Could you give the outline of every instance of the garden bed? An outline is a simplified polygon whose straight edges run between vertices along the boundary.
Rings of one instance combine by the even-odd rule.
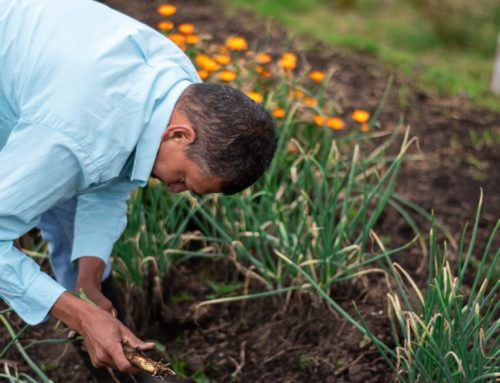
[[[135,317],[136,331],[142,338],[157,341],[166,346],[167,354],[153,353],[156,359],[164,358],[172,362],[175,370],[205,381],[201,377],[207,377],[214,382],[374,382],[389,381],[392,374],[376,350],[366,337],[352,329],[347,322],[309,293],[297,292],[293,295],[210,306],[204,310],[194,310],[195,305],[214,294],[206,283],[214,282],[227,285],[242,282],[234,266],[224,261],[196,261],[183,266],[164,277],[166,304],[162,309],[150,310],[153,303],[151,297],[136,301],[131,311]],[[366,279],[338,286],[331,296],[355,317],[351,301],[357,301],[364,317],[380,339],[391,343],[390,331],[386,318],[385,288],[382,281]],[[81,383],[94,381],[71,344],[35,346],[28,353],[56,383],[76,382]],[[25,340],[62,339],[67,335],[65,329],[52,320],[39,326],[29,328],[23,336]],[[15,351],[10,351],[4,359],[17,363],[20,371],[29,372]],[[19,331],[23,322],[15,318],[12,323]],[[3,333],[0,345],[11,339]],[[259,289],[252,282],[249,290],[254,291]]]
[[[158,341],[166,346],[167,356],[178,370],[185,370],[203,381],[203,375],[215,382],[382,382],[391,381],[392,373],[370,342],[317,298],[304,292],[250,301],[207,306],[202,312],[194,310],[195,305],[216,292],[207,282],[211,281],[226,286],[248,283],[231,262],[219,260],[191,260],[163,277],[165,306],[159,308],[148,294],[130,313],[140,336]],[[472,221],[482,187],[484,195],[484,210],[478,232],[478,253],[485,245],[490,232],[500,215],[500,157],[499,142],[491,141],[487,132],[500,136],[500,115],[476,108],[462,99],[440,99],[417,90],[411,79],[395,73],[394,85],[379,119],[383,128],[394,129],[401,116],[420,141],[410,154],[418,156],[415,160],[406,161],[398,176],[396,189],[399,194],[430,212],[432,209],[454,238],[458,238],[465,222]],[[303,52],[306,60],[314,69],[335,69],[328,92],[338,98],[341,113],[347,117],[357,106],[374,111],[379,104],[392,71],[365,55],[340,53],[321,43],[301,38],[292,40],[287,33],[274,24],[270,34],[265,33],[265,21],[245,12],[233,12],[223,9],[223,2],[184,0],[175,2],[182,11],[173,17],[175,22],[189,22],[221,42],[230,34],[244,35],[250,41],[262,43],[269,36],[269,46],[281,50],[285,42],[291,50]],[[341,306],[355,317],[351,301],[355,301],[368,325],[381,340],[391,343],[390,330],[386,310],[386,295],[388,291],[383,278],[370,275],[355,281],[335,285],[331,295]],[[54,382],[89,382],[93,380],[70,345],[58,345],[49,347],[32,347],[30,354],[36,362],[45,367]],[[414,236],[406,222],[393,212],[387,211],[378,222],[378,232],[389,236],[394,245],[408,242]],[[108,4],[154,27],[159,20],[156,10],[158,2],[108,0]],[[418,283],[426,281],[418,246],[396,258],[410,270],[421,270],[413,275]],[[61,338],[62,330],[52,321],[27,330],[23,337],[27,339]],[[247,287],[249,292],[259,292],[262,286],[252,280]],[[426,231],[431,224],[417,214],[415,220]],[[20,361],[19,356],[11,350],[3,359]],[[0,332],[0,345],[9,338],[4,332]],[[498,237],[492,248],[500,246]]]

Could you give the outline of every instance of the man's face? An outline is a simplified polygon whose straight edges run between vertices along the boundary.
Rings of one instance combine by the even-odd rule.
[[[167,185],[168,191],[177,193],[188,190],[198,195],[221,192],[222,179],[219,177],[209,177],[205,176],[199,166],[187,156],[187,148],[196,140],[196,135],[190,124],[183,120],[179,120],[179,116],[174,114],[177,119],[170,123],[163,135],[162,140],[153,168],[152,175],[159,179]]]

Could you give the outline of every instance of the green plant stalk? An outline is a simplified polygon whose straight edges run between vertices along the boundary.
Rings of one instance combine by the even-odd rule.
[[[237,198],[220,200],[224,207],[222,217],[227,217],[227,223],[220,225],[217,216],[203,208],[199,211],[212,228],[216,228],[217,233],[229,243],[243,242],[243,246],[237,246],[237,252],[267,278],[272,277],[279,288],[292,275],[297,273],[285,263],[285,269],[274,259],[272,249],[277,248],[287,253],[295,263],[303,263],[311,253],[315,256],[310,261],[310,272],[315,275],[317,269],[319,274],[314,276],[322,286],[333,282],[331,276],[341,274],[343,267],[355,272],[350,265],[345,263],[349,254],[342,251],[347,241],[351,241],[350,236],[346,231],[346,222],[350,224],[352,233],[356,226],[365,222],[368,202],[367,194],[373,200],[386,180],[393,183],[393,178],[382,177],[374,188],[365,182],[364,191],[365,197],[360,208],[354,207],[358,197],[350,195],[358,176],[356,156],[350,161],[355,165],[350,167],[345,176],[340,177],[342,163],[336,162],[333,168],[333,189],[323,161],[305,154],[296,161],[295,166],[301,166],[297,179],[297,186],[308,205],[301,205],[301,199],[295,198],[293,189],[287,189],[284,196],[277,200],[271,190],[267,192],[259,192],[259,203],[251,204],[255,199]],[[242,241],[233,223],[240,223],[240,230],[254,232],[251,237]],[[267,233],[267,229],[263,230],[262,222],[274,222],[276,234],[272,236]],[[388,198],[384,197],[377,202],[377,213],[388,202]],[[354,243],[363,242],[368,236],[369,229],[364,224],[364,237],[360,237]],[[362,255],[368,254],[360,252],[358,257],[354,258],[349,262],[363,262]],[[314,227],[310,227],[312,220],[317,226],[318,239],[314,237]],[[355,211],[353,223],[349,222],[350,211]],[[245,215],[234,215],[236,206]],[[249,249],[258,249],[259,260]],[[341,210],[336,214],[338,200]],[[393,166],[388,172],[396,171],[397,167]],[[330,159],[332,150],[330,150],[326,154]],[[373,218],[370,223],[374,225],[377,219]],[[316,180],[315,171],[321,176]],[[385,197],[391,192],[390,185]],[[291,204],[285,202],[290,198]],[[226,229],[228,224],[232,230]],[[401,154],[396,160],[401,160]],[[338,222],[336,216],[340,215]]]
[[[37,365],[33,361],[26,352],[20,342],[16,339],[15,345],[22,357],[32,370],[39,376],[43,383],[53,383],[53,381],[49,379]],[[4,315],[0,315],[0,320],[3,324],[9,334],[13,338],[17,337],[10,324]]]
[[[21,329],[9,342],[0,353],[0,359],[2,358],[13,344],[16,343],[21,336],[29,326],[29,325],[25,324]],[[7,310],[9,312],[10,310],[11,309]],[[2,314],[0,314],[0,315],[4,315]]]
[[[414,202],[404,198],[397,193],[394,193],[392,197],[396,202],[414,211],[420,215],[425,218],[432,224],[433,217],[430,213]],[[458,248],[458,244],[449,231],[442,223],[436,220],[435,224],[438,229],[444,234],[448,242],[456,249]]]
[[[307,289],[310,287],[306,285],[299,286],[294,286],[258,293],[229,297],[213,299],[205,301],[199,303],[196,307],[200,307],[208,305],[226,303],[236,302],[241,301],[246,301],[265,298],[280,295],[294,291]]]
[[[9,382],[14,383],[27,383],[25,382],[32,383],[38,383],[36,380],[26,374],[22,373],[20,375],[24,377],[28,381],[21,380],[17,377],[14,377],[10,375],[2,373],[0,373],[0,378],[6,378]]]
[[[380,114],[383,110],[387,102],[392,89],[394,77],[395,76],[391,74],[388,79],[386,86],[378,107],[377,108],[375,112],[372,116],[369,122],[369,129],[371,130],[378,121],[378,118]]]
[[[304,277],[323,299],[327,302],[344,318],[356,329],[364,335],[373,337],[374,344],[375,343],[388,354],[395,358],[396,355],[394,353],[390,348],[368,331],[362,326],[344,310],[316,283],[312,277],[301,268],[295,264],[283,254],[276,252],[278,256],[304,276]]]

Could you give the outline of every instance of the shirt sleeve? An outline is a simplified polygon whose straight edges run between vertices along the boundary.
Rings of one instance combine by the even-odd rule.
[[[104,188],[98,191],[87,194],[80,195],[77,200],[77,204],[75,220],[74,242],[72,252],[72,262],[83,256],[92,256],[100,258],[106,263],[109,261],[113,246],[124,230],[127,223],[127,202],[133,190],[137,188],[137,185],[129,181],[124,180],[120,182]]]
[[[25,321],[30,324],[37,324],[44,319],[55,302],[65,289],[41,270],[39,266],[34,260],[17,250],[13,245],[13,241],[37,225],[42,214],[51,207],[73,196],[83,180],[82,161],[80,150],[74,142],[63,134],[49,128],[34,128],[34,124],[28,121],[20,121],[10,136],[5,146],[0,152],[0,297]]]

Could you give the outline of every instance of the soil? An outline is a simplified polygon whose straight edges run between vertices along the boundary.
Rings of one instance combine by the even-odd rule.
[[[137,290],[128,295],[134,310],[127,315],[141,337],[161,341],[169,352],[162,356],[171,361],[183,361],[185,369],[191,373],[201,370],[213,382],[387,382],[392,380],[391,373],[372,345],[348,324],[315,298],[305,293],[295,293],[289,297],[268,298],[244,303],[220,304],[196,311],[192,308],[212,291],[206,285],[207,280],[229,283],[246,282],[233,265],[227,262],[202,260],[185,264],[164,277],[162,282],[165,304],[158,305],[156,298]],[[405,162],[398,178],[397,193],[428,211],[432,210],[456,239],[467,221],[472,222],[482,189],[484,194],[483,209],[477,241],[479,247],[478,256],[500,214],[500,145],[483,145],[470,139],[471,132],[500,131],[500,114],[475,107],[462,98],[438,98],[419,89],[410,76],[397,73],[372,57],[361,54],[339,52],[321,43],[304,38],[292,39],[288,33],[274,25],[270,33],[269,46],[280,52],[286,46],[297,52],[304,52],[302,59],[319,69],[335,68],[330,91],[338,100],[344,114],[348,115],[356,106],[374,112],[382,98],[389,76],[394,75],[394,85],[379,120],[384,128],[393,129],[401,116],[419,142],[411,151],[419,158]],[[266,21],[248,12],[228,13],[220,2],[213,0],[181,0],[172,2],[178,5],[179,13],[173,17],[176,22],[190,22],[217,41],[223,41],[229,34],[240,34],[263,45]],[[366,321],[380,338],[391,344],[390,334],[386,317],[386,288],[381,280],[370,277],[336,287],[331,296],[354,316],[351,301],[356,301]],[[70,345],[30,348],[30,355],[48,370],[49,376],[57,383],[94,381]],[[160,1],[108,0],[107,4],[154,27],[159,19],[155,10]],[[395,212],[388,211],[380,222],[379,230],[400,243],[408,241],[414,234]],[[61,338],[61,329],[51,320],[44,324],[28,329],[22,339]],[[398,259],[411,270],[417,270],[421,263],[421,253],[416,249]],[[19,363],[20,371],[28,371],[16,353],[12,351],[3,357],[11,363]],[[415,219],[427,231],[430,223],[417,215]],[[248,286],[250,292],[259,291],[259,286],[253,281]],[[0,333],[0,344],[4,344],[8,338],[3,329]],[[14,325],[19,329],[22,323],[13,316]],[[498,235],[493,248],[500,246]]]

